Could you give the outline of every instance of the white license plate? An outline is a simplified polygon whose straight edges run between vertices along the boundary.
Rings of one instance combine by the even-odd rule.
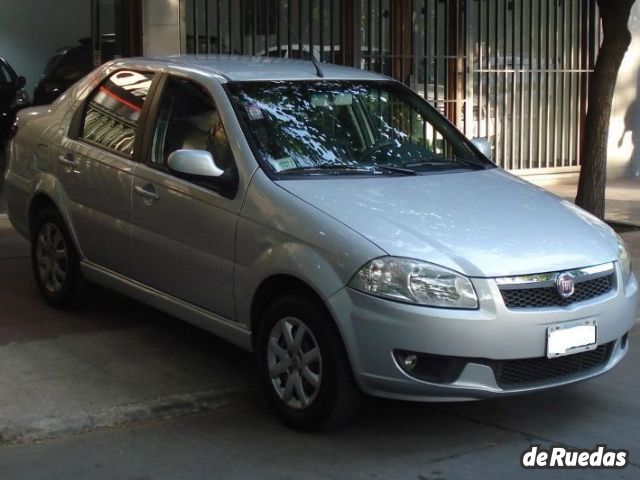
[[[597,348],[597,326],[595,320],[589,320],[548,327],[547,332],[547,357],[552,358],[590,350]]]

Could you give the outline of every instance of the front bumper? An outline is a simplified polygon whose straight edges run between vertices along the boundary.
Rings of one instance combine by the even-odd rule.
[[[391,398],[424,401],[472,400],[534,391],[567,384],[593,377],[608,371],[622,359],[627,351],[626,334],[634,327],[637,309],[637,282],[634,275],[623,289],[620,270],[616,268],[616,286],[611,292],[593,299],[562,307],[508,309],[505,305],[495,279],[472,279],[479,299],[479,310],[440,309],[399,303],[374,297],[345,287],[330,298],[329,305],[343,337],[355,377],[363,391],[371,395]],[[607,345],[607,359],[592,367],[537,381],[503,385],[496,378],[496,365],[519,359],[546,359],[547,327],[577,321],[596,321],[598,345]],[[468,359],[459,374],[451,381],[427,381],[408,374],[399,366],[393,352],[397,350]]]

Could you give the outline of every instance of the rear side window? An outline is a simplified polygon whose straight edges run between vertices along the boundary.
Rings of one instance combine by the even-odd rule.
[[[153,79],[153,73],[143,73],[126,70],[122,70],[113,74],[97,87],[90,97],[87,104],[80,137],[89,142],[128,157],[132,157],[135,144],[138,122]]]

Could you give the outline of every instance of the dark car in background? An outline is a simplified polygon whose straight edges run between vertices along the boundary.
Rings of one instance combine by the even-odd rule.
[[[38,105],[50,104],[60,95],[81,78],[93,70],[94,66],[91,39],[90,37],[79,39],[79,45],[71,47],[65,47],[59,48],[47,63],[42,76],[35,86],[33,104]],[[102,58],[110,59],[114,57],[115,49],[115,35],[111,34],[102,35],[101,46]]]
[[[35,86],[33,98],[33,104],[37,105],[50,104],[69,87],[93,69],[92,52],[90,39],[81,39],[80,45],[72,47],[65,47],[59,48],[49,60],[46,65],[42,76]]]
[[[26,80],[23,76],[19,76],[11,66],[4,58],[0,57],[0,141],[6,139],[9,133],[17,111],[30,105],[29,95],[25,89]]]

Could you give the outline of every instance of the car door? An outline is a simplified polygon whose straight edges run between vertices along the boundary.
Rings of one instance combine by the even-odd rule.
[[[111,271],[128,276],[132,274],[129,246],[130,234],[131,194],[141,120],[154,77],[153,73],[119,70],[108,77],[93,90],[74,116],[68,133],[54,152],[56,163],[56,174],[69,200],[71,220],[79,240],[81,250],[86,260]],[[72,130],[77,122],[77,131]]]
[[[135,267],[135,279],[157,290],[230,319],[235,317],[233,297],[234,242],[240,202],[234,200],[238,194],[237,168],[218,109],[209,91],[195,82],[168,76],[156,108],[153,126],[147,130],[148,137],[147,158],[135,171],[132,207],[132,257]],[[197,178],[182,178],[167,167],[167,160],[170,154],[179,149],[204,150],[211,152],[217,165],[225,171],[225,184]]]

